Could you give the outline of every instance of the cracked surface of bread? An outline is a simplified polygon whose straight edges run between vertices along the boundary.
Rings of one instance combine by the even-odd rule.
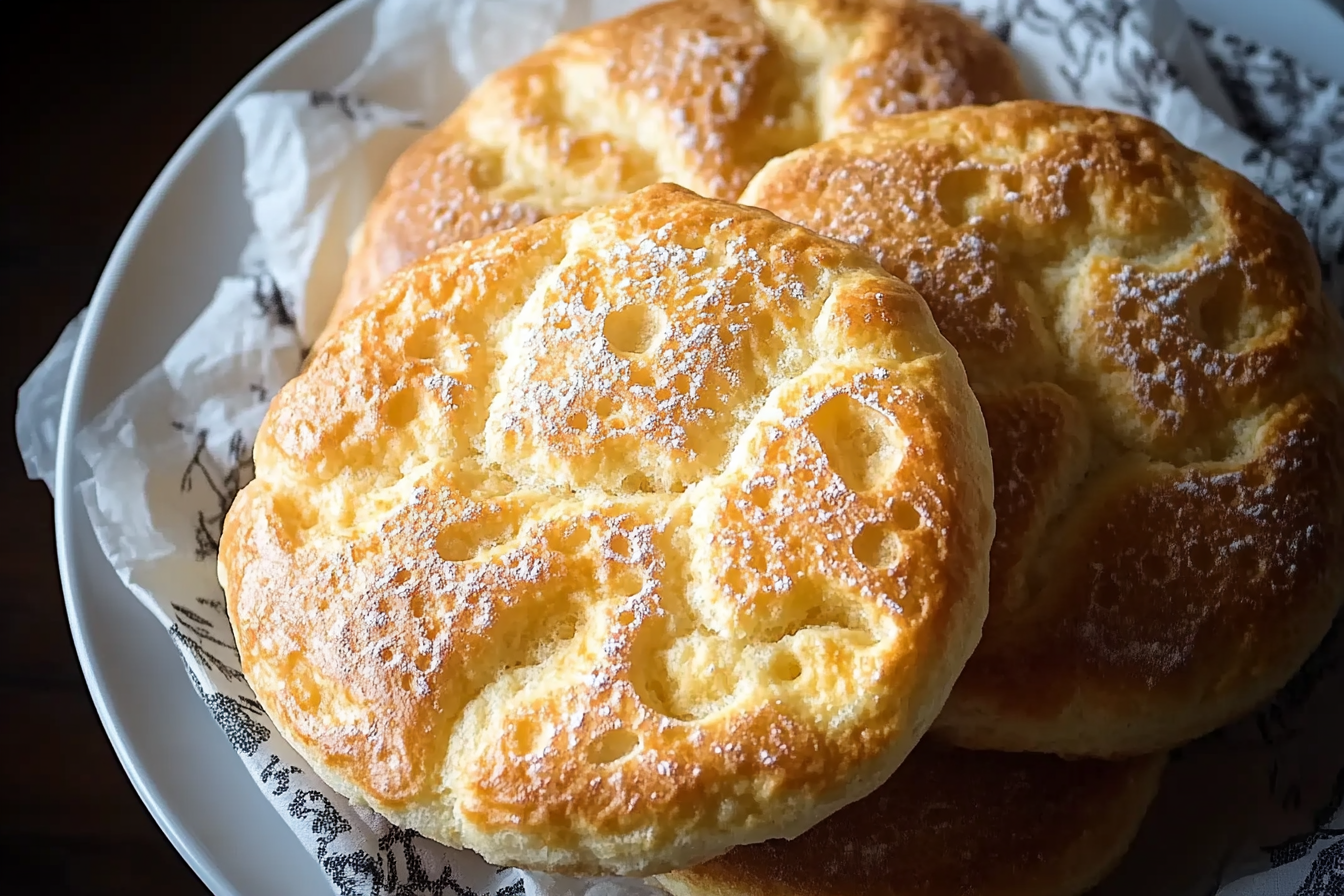
[[[670,181],[712,198],[735,200],[751,176],[770,158],[903,111],[1024,97],[1015,63],[1006,47],[972,20],[945,6],[922,0],[673,0],[558,36],[538,53],[482,82],[450,117],[410,148],[392,167],[357,237],[332,319],[337,321],[397,269],[436,248],[563,212],[586,209],[656,182]]]
[[[1137,118],[1034,101],[911,115],[863,134],[846,135],[770,163],[741,200],[865,249],[924,296],[944,334],[959,351],[985,412],[995,465],[997,530],[991,562],[991,611],[979,646],[934,730],[964,746],[1091,755],[1132,755],[1158,751],[1207,732],[1251,708],[1285,683],[1324,635],[1344,595],[1344,419],[1341,414],[1344,350],[1339,314],[1323,300],[1317,259],[1299,224],[1245,179],[1184,147],[1158,127]]]
[[[935,718],[984,623],[993,519],[988,436],[962,367],[917,294],[858,251],[762,213],[657,184],[612,205],[448,247],[401,272],[342,325],[271,405],[255,445],[256,479],[243,489],[226,519],[219,564],[246,676],[281,732],[335,788],[401,824],[499,863],[579,873],[648,874],[697,863],[740,843],[796,834],[884,781]]]
[[[1156,794],[1167,757],[1160,755],[1115,762],[1095,759],[1067,760],[1050,755],[961,750],[925,739],[887,782],[870,796],[843,809],[792,841],[777,840],[738,848],[701,866],[663,876],[658,880],[674,896],[1044,896],[1077,896],[1098,883],[1123,858]]]

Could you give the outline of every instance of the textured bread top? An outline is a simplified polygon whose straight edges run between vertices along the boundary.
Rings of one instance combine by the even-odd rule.
[[[226,519],[220,567],[246,676],[281,731],[337,789],[403,825],[502,863],[586,873],[650,873],[693,864],[739,843],[795,834],[881,783],[932,722],[977,639],[986,608],[993,479],[982,419],[959,362],[917,295],[858,251],[764,214],[659,184],[610,206],[453,246],[405,270],[343,324],[272,404],[255,445],[256,479],[242,491]]]
[[[1007,48],[972,20],[942,5],[914,0],[673,0],[557,37],[532,57],[485,80],[441,126],[419,140],[394,164],[357,237],[333,320],[337,320],[392,273],[433,249],[562,212],[584,209],[659,181],[674,182],[709,197],[733,200],[768,159],[893,114],[971,103],[990,103],[1024,96],[1015,64]]]
[[[1344,427],[1340,404],[1344,345],[1338,312],[1323,303],[1317,259],[1297,222],[1246,180],[1184,147],[1152,122],[1111,113],[1026,101],[908,116],[867,133],[844,136],[771,163],[749,187],[742,200],[866,249],[926,298],[942,331],[959,351],[985,412],[995,466],[997,530],[991,563],[991,610],[982,641],[938,724],[943,734],[966,746],[1102,755],[1153,752],[1204,733],[1256,704],[1284,682],[1323,636],[1341,600]]]
[[[1049,755],[960,750],[922,741],[892,778],[866,799],[850,805],[792,841],[777,840],[739,848],[696,868],[662,876],[659,881],[674,896],[1077,896],[1099,882],[1123,857],[1156,793],[1166,758],[1160,755],[1117,762],[1063,759]]]

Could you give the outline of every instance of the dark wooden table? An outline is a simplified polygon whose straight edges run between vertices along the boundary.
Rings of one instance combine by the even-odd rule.
[[[6,112],[0,238],[0,293],[5,311],[3,418],[13,420],[16,389],[76,312],[87,303],[120,231],[161,167],[218,100],[271,50],[334,3],[329,0],[193,0],[177,3],[120,0],[101,4],[50,3],[31,5],[0,32]],[[0,453],[2,610],[0,617],[0,731],[0,789],[7,805],[0,815],[0,895],[205,894],[204,887],[159,830],[126,779],[93,709],[69,636],[55,559],[51,500],[42,483],[28,482],[11,435]],[[133,133],[122,122],[138,122]]]

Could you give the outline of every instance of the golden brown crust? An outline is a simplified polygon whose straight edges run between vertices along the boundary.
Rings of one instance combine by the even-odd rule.
[[[1117,762],[1087,759],[1069,761],[1049,755],[963,750],[922,741],[892,778],[866,799],[850,805],[792,841],[777,840],[738,848],[702,866],[660,877],[660,883],[674,896],[1076,896],[1099,882],[1126,852],[1157,790],[1166,756],[1145,757]]]
[[[1161,129],[1138,118],[1033,101],[911,115],[862,134],[846,135],[772,162],[749,186],[742,200],[870,251],[886,268],[918,289],[963,359],[985,412],[994,457],[998,527],[991,565],[991,610],[983,639],[935,729],[964,746],[1094,755],[1133,755],[1165,749],[1244,713],[1283,684],[1324,634],[1344,594],[1344,374],[1344,343],[1338,314],[1322,300],[1317,262],[1300,225],[1246,180],[1182,146]]]
[[[498,862],[576,872],[651,873],[700,861],[739,843],[794,834],[880,784],[932,722],[977,639],[986,609],[992,502],[988,437],[962,368],[917,295],[856,250],[761,213],[658,185],[580,216],[562,216],[442,250],[396,276],[342,325],[273,403],[255,444],[256,479],[240,493],[226,520],[220,567],[246,675],[280,730],[336,788],[405,825]]]
[[[409,149],[395,164],[370,209],[352,256],[332,320],[337,321],[386,277],[430,250],[561,212],[585,209],[658,181],[672,181],[711,198],[733,199],[769,158],[900,112],[972,103],[988,103],[1025,96],[1010,52],[978,24],[946,6],[921,0],[673,0],[557,37],[538,53],[484,81],[449,118]]]

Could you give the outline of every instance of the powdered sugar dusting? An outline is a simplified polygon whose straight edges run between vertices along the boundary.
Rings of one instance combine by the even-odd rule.
[[[547,463],[575,486],[599,484],[611,489],[621,484],[604,478],[604,456],[636,465],[627,488],[680,490],[724,464],[732,439],[782,377],[811,363],[807,325],[818,315],[825,296],[819,281],[788,272],[792,259],[767,260],[745,237],[751,218],[714,220],[702,243],[682,245],[665,222],[643,235],[575,252],[561,262],[527,302],[512,333],[486,436],[491,452],[508,468],[519,462],[522,445],[545,445],[543,459],[534,454],[527,464]],[[789,351],[780,360],[780,341]]]

